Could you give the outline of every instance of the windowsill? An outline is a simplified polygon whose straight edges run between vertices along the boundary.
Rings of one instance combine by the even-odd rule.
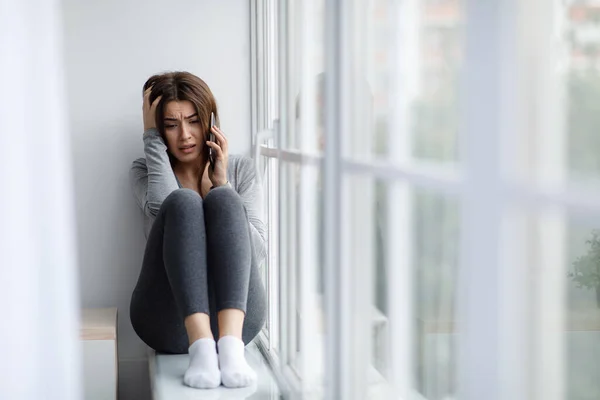
[[[149,360],[150,376],[153,400],[185,399],[196,400],[227,398],[251,398],[257,400],[269,400],[279,397],[281,393],[265,360],[255,344],[251,343],[246,348],[246,359],[257,374],[258,381],[256,386],[247,388],[231,389],[221,386],[215,389],[206,390],[190,388],[184,385],[182,381],[184,373],[188,366],[188,354],[177,355],[157,353],[149,348]]]

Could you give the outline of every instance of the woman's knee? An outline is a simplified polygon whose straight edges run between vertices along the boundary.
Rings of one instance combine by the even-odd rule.
[[[198,193],[193,190],[185,188],[175,190],[169,194],[163,202],[162,208],[169,209],[175,209],[179,211],[183,211],[194,210],[202,209],[202,199]]]
[[[212,188],[204,200],[204,208],[212,212],[216,212],[219,210],[239,210],[243,211],[243,203],[241,198],[237,192],[228,186]]]

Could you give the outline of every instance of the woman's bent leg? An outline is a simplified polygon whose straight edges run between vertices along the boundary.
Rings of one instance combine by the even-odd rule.
[[[255,258],[253,257],[251,266],[246,309],[244,316],[242,331],[242,341],[246,344],[250,343],[261,331],[266,321],[267,311],[267,304],[266,293],[258,265]],[[217,313],[216,299],[212,282],[213,278],[209,274],[209,285],[211,317],[211,329],[216,340],[223,335],[219,328],[218,316],[223,310]]]
[[[214,312],[219,314],[219,326],[213,326],[213,332],[218,333],[218,337],[233,334],[238,337],[243,338],[245,343],[250,342],[261,330],[266,318],[266,295],[251,242],[249,222],[241,198],[233,189],[226,187],[212,189],[205,199],[204,204],[207,233],[209,280],[215,295]],[[238,309],[246,315],[240,320],[239,313],[229,311]],[[232,314],[223,318],[222,314]]]
[[[251,260],[251,247],[247,221],[241,198],[233,189],[226,187],[220,187],[211,190],[205,199],[204,206],[207,231],[208,262],[211,276],[211,283],[215,290],[217,311],[233,308],[246,312]]]
[[[133,326],[139,336],[151,347],[159,351],[173,353],[187,353],[189,344],[184,318],[197,313],[209,314],[206,256],[206,237],[202,201],[201,197],[194,191],[187,189],[179,189],[170,194],[163,203],[149,235],[141,271],[137,284],[132,296],[130,313]]]
[[[218,324],[219,338],[218,345],[222,382],[226,387],[242,387],[251,385],[256,382],[256,374],[248,365],[244,356],[244,338],[249,341],[260,331],[266,315],[264,290],[255,261],[246,211],[239,195],[230,187],[214,188],[205,198],[204,205],[207,231],[208,260],[210,279],[210,285],[214,288],[215,298],[215,308],[218,315]]]
[[[247,309],[243,327],[242,338],[243,342],[247,344],[253,340],[261,331],[266,321],[267,311],[267,305],[266,292],[262,280],[258,264],[253,253],[251,266],[247,305]]]

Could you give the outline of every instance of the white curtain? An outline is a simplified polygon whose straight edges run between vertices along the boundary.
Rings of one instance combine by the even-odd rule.
[[[81,399],[82,395],[79,373],[78,310],[77,301],[74,208],[68,131],[66,117],[61,47],[60,3],[56,0],[0,0],[0,310],[0,399]],[[95,89],[90,85],[90,95]]]

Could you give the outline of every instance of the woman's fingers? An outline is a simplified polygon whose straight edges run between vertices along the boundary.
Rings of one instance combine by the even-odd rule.
[[[216,153],[218,159],[224,159],[224,154],[223,150],[220,145],[216,143],[211,141],[206,141],[206,144],[213,149]]]
[[[226,143],[227,140],[223,131],[219,130],[221,129],[216,126],[213,126],[212,128],[213,132],[223,138],[223,139]]]
[[[206,141],[207,146],[211,148],[215,154],[219,167],[215,167],[211,172],[209,169],[209,177],[214,185],[219,186],[227,182],[227,175],[228,153],[227,147],[228,145],[227,139],[222,131],[214,125],[211,129],[215,136],[215,141]]]
[[[151,94],[152,86],[144,91],[143,110],[143,116],[144,132],[148,129],[156,127],[155,120],[157,104],[162,99],[162,95],[157,97],[151,104],[149,98]]]
[[[156,109],[156,108],[162,97],[162,95],[161,95],[157,97],[154,101],[151,106],[151,108]]]
[[[149,86],[144,92],[143,97],[143,101],[144,105],[148,105],[149,107],[149,98],[152,90],[152,86]]]
[[[227,139],[224,134],[220,129],[213,125],[212,130],[216,137],[218,144],[226,151],[228,147],[228,143]]]
[[[150,110],[151,106],[149,102],[149,98],[151,93],[151,88],[149,88],[144,92],[143,103],[143,110],[147,112]]]

